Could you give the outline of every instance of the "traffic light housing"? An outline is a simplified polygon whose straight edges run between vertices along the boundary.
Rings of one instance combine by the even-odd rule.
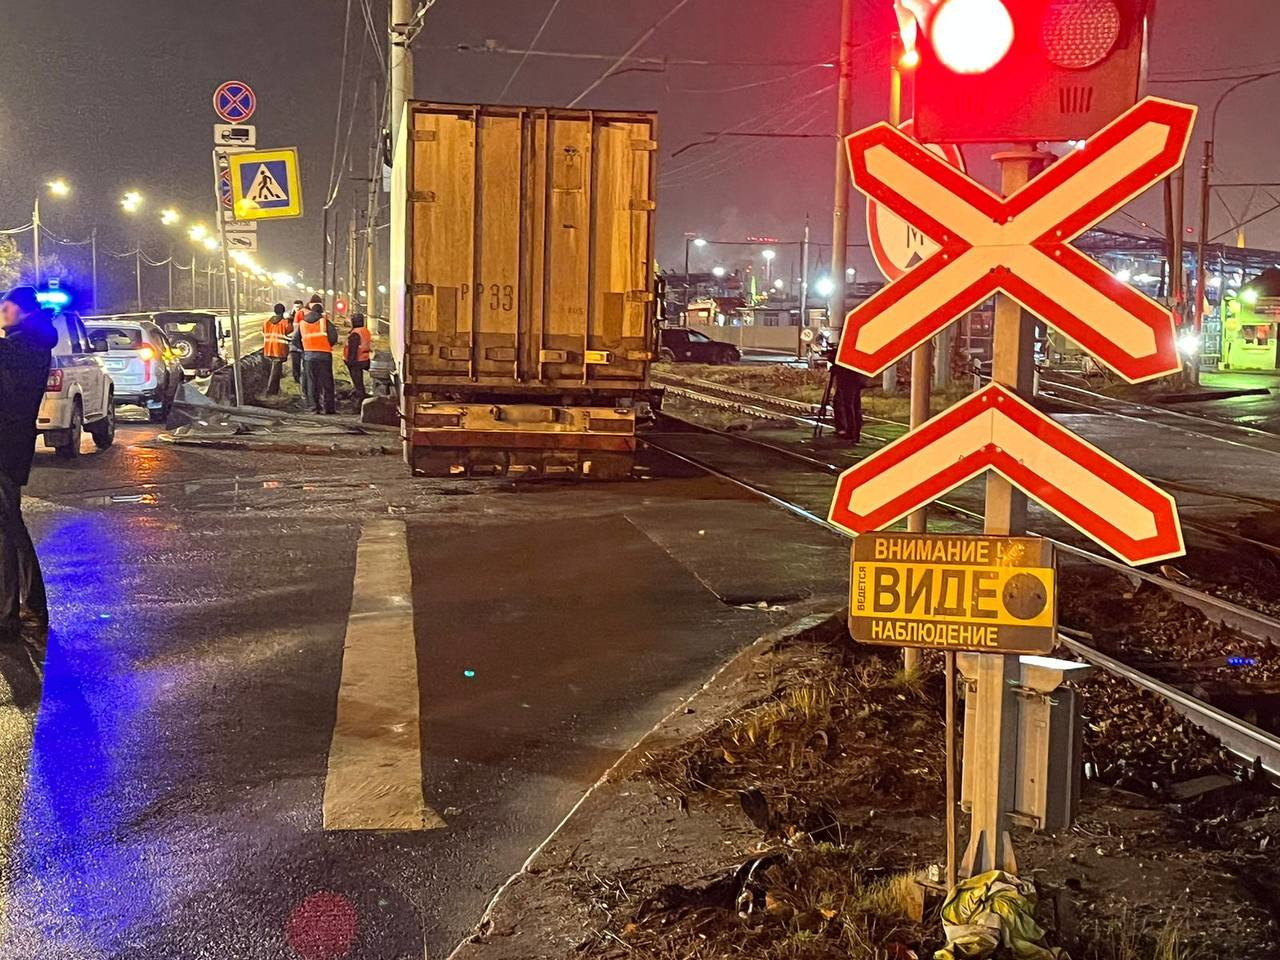
[[[1087,139],[1137,102],[1144,67],[1148,24],[1154,0],[914,0],[910,3],[920,27],[915,43],[915,135],[924,142],[1031,142]]]

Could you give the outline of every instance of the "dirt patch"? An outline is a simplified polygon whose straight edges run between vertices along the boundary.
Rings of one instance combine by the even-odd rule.
[[[716,960],[745,957],[802,960],[926,957],[942,944],[934,899],[926,908],[915,877],[943,858],[943,754],[940,658],[929,656],[920,677],[904,677],[895,657],[849,643],[842,630],[777,640],[760,645],[646,744],[640,762],[611,778],[500,900],[479,937],[459,950],[460,960],[568,957]],[[1017,832],[1021,873],[1039,887],[1037,917],[1053,943],[1091,960],[1260,958],[1280,956],[1280,930],[1276,922],[1280,878],[1268,855],[1280,836],[1280,805],[1270,791],[1243,782],[1176,802],[1135,776],[1130,789],[1116,789],[1099,777],[1087,784],[1081,817],[1060,837]],[[1092,763],[1106,771],[1132,769],[1125,744],[1148,736],[1162,704],[1104,680],[1082,684]],[[1231,768],[1194,736],[1175,738],[1176,716],[1157,732],[1183,760],[1182,772],[1220,773]],[[1129,703],[1133,729],[1105,712],[1118,698]]]

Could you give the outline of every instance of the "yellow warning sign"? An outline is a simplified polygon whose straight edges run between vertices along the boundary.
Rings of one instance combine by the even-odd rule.
[[[1057,619],[1055,570],[1052,546],[1040,538],[989,537],[879,533],[860,536],[853,546],[849,632],[859,642],[886,645],[1008,653],[1047,653],[1054,647]]]
[[[236,219],[242,221],[302,217],[302,201],[298,167],[298,154],[296,148],[270,149],[231,154],[229,158],[233,208]]]

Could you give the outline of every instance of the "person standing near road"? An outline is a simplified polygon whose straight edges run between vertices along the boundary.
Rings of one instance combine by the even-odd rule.
[[[308,397],[315,413],[336,414],[336,402],[332,352],[338,341],[338,332],[332,321],[325,316],[322,303],[312,302],[310,311],[295,332],[294,339],[303,351],[304,379],[304,395]]]
[[[302,300],[294,300],[290,326],[288,331],[289,339],[289,356],[293,379],[301,386],[303,382],[303,374],[302,351],[300,346],[295,346],[295,333],[306,316],[306,311]]]
[[[363,313],[357,312],[351,317],[352,328],[344,348],[344,359],[354,387],[357,411],[358,413],[362,402],[368,395],[365,390],[364,373],[370,369],[372,350],[372,334],[366,324],[366,319]]]
[[[863,424],[862,401],[862,392],[866,385],[866,378],[861,374],[849,368],[836,364],[833,368],[835,388],[834,410],[836,434],[851,440],[853,444],[859,443]]]
[[[37,438],[36,422],[49,377],[52,351],[58,336],[32,287],[16,287],[0,300],[0,407],[0,640],[18,640],[24,622],[40,629],[48,626],[48,609],[46,593],[38,559],[21,512],[21,493],[29,478]]]
[[[278,395],[283,366],[290,354],[290,335],[291,325],[285,315],[286,308],[284,304],[278,303],[273,307],[274,315],[266,320],[263,327],[264,341],[263,354],[270,365],[266,395]]]

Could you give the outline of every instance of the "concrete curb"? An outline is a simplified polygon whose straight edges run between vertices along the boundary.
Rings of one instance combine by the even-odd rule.
[[[695,691],[683,699],[632,747],[620,756],[574,805],[556,827],[533,851],[522,866],[498,888],[472,932],[457,945],[446,960],[481,960],[486,944],[479,939],[486,935],[496,912],[502,905],[504,897],[519,880],[537,875],[543,870],[542,858],[545,851],[571,824],[578,826],[593,819],[591,803],[605,785],[624,780],[639,764],[648,753],[660,744],[671,744],[674,732],[680,740],[695,736],[722,720],[722,711],[701,711],[696,706],[714,697],[751,672],[755,659],[768,650],[792,641],[803,641],[837,635],[845,629],[845,611],[841,609],[815,612],[758,638],[722,665]],[[697,717],[693,729],[670,730],[677,718],[682,718],[687,714]]]

